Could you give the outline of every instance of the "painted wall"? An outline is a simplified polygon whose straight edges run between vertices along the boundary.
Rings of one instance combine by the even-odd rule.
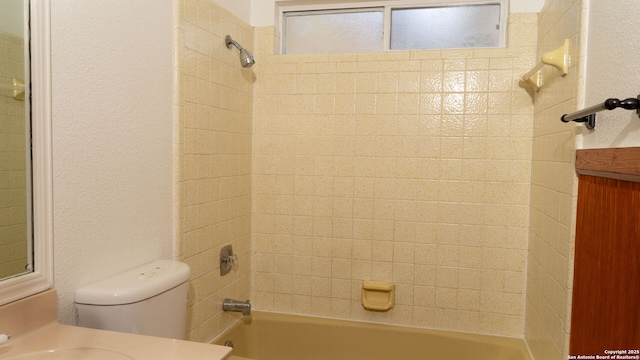
[[[590,1],[588,32],[588,38],[585,105],[589,106],[601,103],[608,98],[636,98],[640,92],[640,70],[637,65],[637,60],[640,56],[640,42],[631,40],[637,31],[640,12],[637,2],[633,0],[624,0],[616,2],[614,8],[607,1]],[[598,113],[596,130],[592,132],[583,127],[581,132],[583,136],[581,148],[595,148],[640,146],[640,119],[634,111],[618,109],[614,111],[605,111]]]
[[[510,336],[523,336],[533,101],[525,90],[516,85],[519,75],[534,65],[537,18],[535,14],[515,14],[510,17],[509,49],[492,49],[395,52],[355,54],[273,55],[274,28],[257,28],[253,147],[252,299],[256,309]],[[362,280],[388,281],[396,284],[396,307],[385,313],[365,311],[360,302]]]
[[[217,4],[223,9],[224,9],[232,14],[240,20],[247,24],[250,24],[251,18],[251,0],[211,0]]]
[[[581,27],[584,4],[582,0],[550,0],[539,15],[538,44],[538,59],[545,52],[555,49],[563,43],[565,39],[570,39],[571,64],[567,75],[562,77],[551,67],[543,68],[543,85],[535,97],[535,114],[533,140],[528,257],[527,297],[525,337],[535,359],[565,360],[568,353],[568,341],[572,284],[576,189],[577,183],[574,167],[577,129],[574,124],[565,124],[559,120],[561,115],[577,110],[583,98],[581,83],[584,60],[581,56],[581,47],[584,34]]]
[[[74,323],[73,294],[79,286],[160,258],[172,258],[172,121],[173,69],[172,22],[172,1],[168,0],[100,0],[88,2],[62,0],[52,2],[52,102],[55,286],[59,295],[59,319],[64,323]]]
[[[252,69],[243,69],[240,65],[237,48],[227,49],[223,38],[228,34],[249,50],[253,51],[253,28],[211,1],[181,0],[179,6],[177,61],[178,93],[176,104],[176,132],[175,136],[177,193],[176,202],[176,221],[177,257],[192,267],[188,311],[188,339],[208,342],[241,316],[237,313],[225,313],[221,311],[223,298],[250,299],[251,173],[252,92],[255,79]],[[239,264],[227,275],[220,277],[219,254],[224,245],[232,245],[235,254],[239,256]]]

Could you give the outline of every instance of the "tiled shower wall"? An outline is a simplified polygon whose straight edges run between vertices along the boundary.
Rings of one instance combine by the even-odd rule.
[[[25,118],[25,102],[13,99],[13,90],[0,89],[0,278],[24,272],[27,264],[27,246],[26,173],[25,169],[26,153]],[[0,32],[0,85],[13,86],[13,79],[18,78],[24,81],[24,39]]]
[[[537,21],[536,14],[510,14],[508,49],[491,49],[308,55],[274,55],[274,28],[257,28],[253,126],[252,299],[255,309],[513,336],[523,336],[533,114],[532,96],[517,85],[518,76],[531,68],[535,61]],[[388,281],[396,284],[396,306],[387,313],[366,312],[359,303],[362,280]]]
[[[221,304],[224,297],[248,299],[250,286],[250,260],[252,84],[255,80],[252,71],[240,68],[237,49],[226,49],[224,37],[228,34],[251,50],[253,41],[253,29],[210,0],[181,0],[178,5],[176,62],[178,87],[175,110],[175,169],[177,189],[175,204],[176,221],[177,257],[191,267],[188,314],[189,318],[188,339],[207,342],[229,325],[238,316],[222,313]],[[231,243],[241,262],[229,275],[221,277],[219,273],[219,255],[221,247]]]
[[[538,56],[563,44],[564,39],[570,39],[571,66],[566,77],[560,77],[555,70],[546,67],[544,85],[536,95],[531,186],[531,209],[528,264],[526,329],[525,336],[531,350],[536,359],[562,360],[568,355],[568,339],[570,319],[575,222],[575,206],[577,181],[574,168],[576,141],[575,125],[560,122],[560,115],[578,110],[582,96],[580,89],[580,69],[584,60],[580,58],[581,22],[583,2],[579,0],[549,0],[539,16]]]

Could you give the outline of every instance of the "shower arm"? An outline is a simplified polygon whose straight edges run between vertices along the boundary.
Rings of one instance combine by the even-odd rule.
[[[240,51],[244,49],[243,48],[240,44],[235,41],[228,35],[227,35],[225,39],[225,41],[227,48],[231,48],[232,44],[233,45]]]

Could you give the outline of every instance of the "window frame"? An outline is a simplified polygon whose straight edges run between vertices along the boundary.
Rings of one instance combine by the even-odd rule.
[[[498,48],[507,48],[507,27],[509,11],[509,0],[395,0],[376,1],[360,0],[343,1],[321,0],[295,0],[293,1],[276,1],[276,34],[279,40],[278,49],[278,54],[285,54],[285,23],[285,13],[295,12],[300,14],[309,13],[325,13],[355,11],[369,9],[382,9],[383,15],[383,45],[382,52],[393,51],[435,50],[439,49],[391,50],[390,46],[391,36],[391,11],[397,9],[414,9],[436,7],[446,7],[500,4],[500,36]],[[447,48],[442,50],[465,49],[470,48]]]

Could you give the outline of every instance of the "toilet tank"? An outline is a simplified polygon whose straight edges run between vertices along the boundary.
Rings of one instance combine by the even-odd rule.
[[[82,287],[77,290],[75,296],[75,303],[77,310],[77,321],[79,326],[146,335],[180,339],[184,339],[186,331],[186,321],[188,280],[190,276],[190,270],[187,264],[170,260],[160,260]]]

